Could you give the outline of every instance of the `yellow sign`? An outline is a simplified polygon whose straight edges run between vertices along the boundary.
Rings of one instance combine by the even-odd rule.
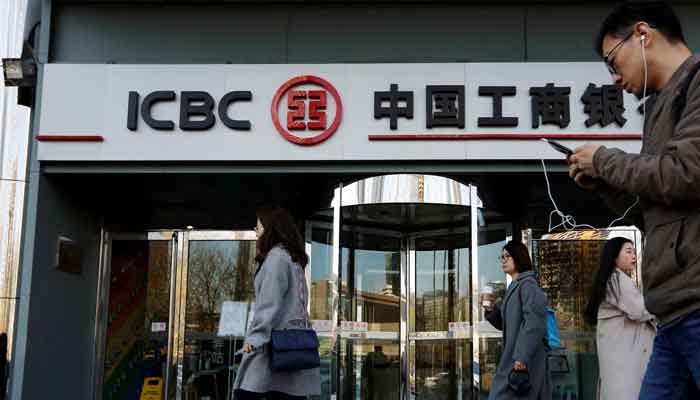
[[[162,400],[163,388],[163,379],[159,377],[147,377],[144,381],[139,400]]]

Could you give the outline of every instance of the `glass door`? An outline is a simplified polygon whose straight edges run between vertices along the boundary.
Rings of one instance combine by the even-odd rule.
[[[255,271],[255,233],[251,231],[236,232],[206,231],[189,231],[181,233],[183,241],[180,250],[177,306],[178,319],[176,323],[177,334],[176,339],[175,361],[177,373],[176,400],[202,400],[231,399],[230,392],[235,374],[234,353],[242,347],[246,329],[250,320],[254,291],[253,282]]]
[[[470,288],[470,255],[467,229],[462,227],[433,232],[421,232],[412,234],[409,240],[409,338],[409,398],[424,400],[462,400],[471,398],[471,364],[472,350]]]
[[[439,177],[415,176],[397,176],[365,180],[343,189],[340,211],[335,213],[339,218],[339,328],[337,376],[337,396],[344,400],[374,399],[391,400],[416,399],[439,399],[460,400],[472,398],[472,356],[471,254],[470,247],[471,229],[468,187]],[[440,193],[445,195],[445,203],[440,202]],[[429,192],[431,188],[439,189],[441,193]]]
[[[144,386],[153,387],[162,393],[175,386],[170,386],[172,374],[170,359],[172,344],[173,293],[171,289],[173,285],[176,236],[173,232],[152,232],[141,234],[106,234],[103,246],[103,261],[100,273],[100,294],[96,330],[96,366],[95,397],[107,400],[138,400]]]
[[[341,399],[399,400],[402,386],[401,373],[401,362],[403,350],[401,338],[402,306],[402,243],[400,234],[394,231],[353,227],[348,224],[341,233],[341,244],[340,325],[339,358]]]
[[[96,330],[96,362],[95,397],[107,400],[140,400],[146,392],[153,398],[185,400],[206,400],[229,399],[234,373],[233,354],[242,346],[254,299],[255,235],[253,231],[165,231],[140,234],[105,234],[100,282],[100,294]]]

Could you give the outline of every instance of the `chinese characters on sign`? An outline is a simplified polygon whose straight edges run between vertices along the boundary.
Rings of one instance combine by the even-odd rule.
[[[465,87],[461,85],[426,85],[426,129],[438,127],[465,128]],[[536,129],[543,125],[554,125],[563,129],[569,126],[571,119],[571,107],[570,103],[571,87],[565,86],[557,86],[553,83],[547,83],[544,87],[530,87],[532,128]],[[622,128],[628,120],[623,116],[625,110],[622,89],[614,85],[606,85],[600,86],[590,83],[580,99],[584,106],[583,111],[588,117],[584,124],[588,128],[595,125],[606,127],[614,122]],[[399,118],[414,119],[414,97],[412,91],[398,91],[398,84],[392,83],[389,91],[374,91],[374,119],[388,118],[390,130],[397,130]],[[480,127],[518,127],[519,117],[511,115],[504,116],[503,97],[514,97],[518,91],[515,86],[479,86],[478,95],[482,97],[492,97],[492,116],[479,116],[476,123]]]
[[[465,124],[465,107],[464,103],[465,97],[464,86],[432,86],[428,85],[426,91],[428,100],[426,101],[427,127],[432,128],[438,126],[452,126],[460,128],[464,128]]]
[[[604,85],[600,88],[590,83],[581,99],[585,106],[585,112],[590,116],[585,122],[586,128],[598,124],[604,127],[614,122],[621,127],[626,123],[627,119],[622,116],[625,110],[623,103],[623,93],[621,88],[615,85]]]
[[[272,102],[272,121],[279,133],[293,144],[312,145],[325,141],[338,129],[342,114],[342,105],[340,95],[330,82],[312,75],[303,75],[288,80],[276,92]],[[148,127],[158,130],[175,130],[177,121],[153,118],[152,109],[156,103],[179,101],[179,129],[185,131],[202,131],[212,129],[218,119],[226,127],[233,130],[251,130],[251,120],[233,119],[231,115],[235,113],[235,104],[239,102],[252,102],[253,91],[233,91],[225,94],[217,103],[213,96],[203,91],[182,91],[178,96],[175,91],[157,91],[148,93],[141,102],[139,92],[129,91],[127,129],[137,132],[139,115]],[[432,129],[442,127],[465,128],[467,110],[464,85],[425,85],[426,129]],[[533,86],[528,89],[532,129],[536,129],[543,125],[553,125],[565,130],[571,123],[571,87],[547,83],[543,86]],[[620,128],[626,124],[623,90],[615,85],[597,85],[590,82],[581,97],[581,111],[588,116],[584,123],[586,129],[596,125],[603,128],[614,123]],[[375,91],[373,99],[374,120],[388,119],[390,130],[397,130],[402,119],[410,120],[414,118],[414,92],[409,90],[399,90],[399,83],[390,83],[388,91]],[[480,115],[475,119],[479,128],[517,128],[521,118],[504,108],[504,97],[514,97],[517,93],[517,86],[478,86],[478,97],[490,97],[492,102],[491,115]]]
[[[390,118],[390,127],[393,131],[397,129],[397,121],[400,116],[409,119],[413,119],[413,92],[404,91],[398,92],[398,84],[390,84],[390,91],[380,91],[374,93],[374,118],[379,119],[387,117]],[[389,103],[388,107],[384,107],[384,103]]]

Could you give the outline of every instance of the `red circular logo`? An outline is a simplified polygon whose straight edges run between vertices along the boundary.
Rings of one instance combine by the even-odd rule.
[[[320,143],[326,140],[338,129],[342,116],[342,105],[340,97],[336,89],[327,81],[319,77],[310,75],[303,75],[291,79],[284,83],[277,91],[272,101],[271,108],[272,119],[276,129],[286,140],[299,145],[312,145]],[[331,124],[327,126],[326,114],[327,98],[327,92],[331,95],[335,103],[336,108],[334,118]],[[287,93],[287,109],[286,128],[280,121],[279,108],[281,99]],[[290,90],[296,86],[310,83],[321,87],[325,90]],[[301,137],[294,134],[295,130],[303,130],[320,131],[318,135],[307,137]]]

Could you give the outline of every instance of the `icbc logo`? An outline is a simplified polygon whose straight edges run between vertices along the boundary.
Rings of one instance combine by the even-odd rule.
[[[336,89],[327,81],[319,77],[308,75],[303,75],[289,80],[280,87],[273,98],[271,109],[273,123],[280,134],[290,142],[301,145],[313,145],[324,141],[336,131],[342,118],[342,104]],[[282,116],[286,111],[286,119]],[[329,127],[327,123],[332,120]],[[332,114],[332,119],[328,117]]]

